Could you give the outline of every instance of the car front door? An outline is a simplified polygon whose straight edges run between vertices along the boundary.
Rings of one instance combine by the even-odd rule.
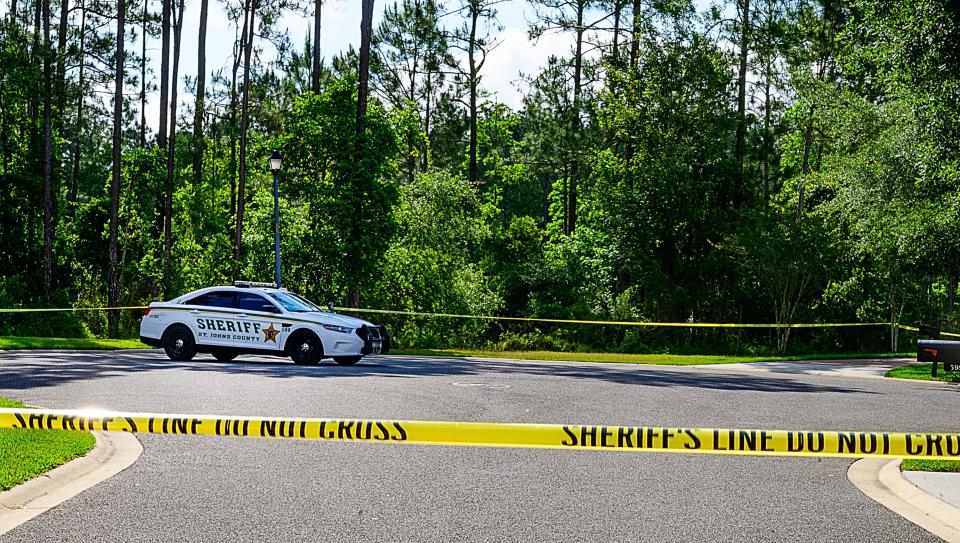
[[[281,310],[264,296],[254,292],[237,292],[232,306],[237,313],[236,317],[239,330],[234,336],[234,345],[241,349],[280,350],[282,343],[282,327]]]

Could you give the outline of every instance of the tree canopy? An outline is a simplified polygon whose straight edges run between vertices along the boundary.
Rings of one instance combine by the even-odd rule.
[[[563,319],[739,323],[927,322],[956,327],[960,246],[960,18],[948,0],[726,0],[701,13],[691,0],[661,2],[529,0],[531,40],[555,33],[567,42],[537,73],[525,74],[519,108],[500,103],[485,91],[486,61],[498,46],[502,0],[392,0],[360,49],[321,59],[315,33],[297,47],[278,22],[283,14],[298,13],[320,33],[322,1],[234,0],[224,3],[234,30],[234,56],[223,69],[199,74],[178,73],[182,20],[198,17],[204,44],[209,1],[10,0],[0,35],[0,307],[136,305],[234,279],[265,280],[273,278],[273,196],[266,156],[278,149],[285,158],[279,181],[284,285],[318,301],[392,310]],[[384,315],[400,345],[427,347],[479,345],[552,349],[765,351],[897,348],[897,331],[878,328],[774,330],[650,329]],[[0,334],[135,335],[139,314],[103,312],[56,316],[1,316]],[[161,86],[160,119],[147,119],[147,90]],[[152,54],[163,55],[161,74],[146,68]],[[161,36],[161,52],[146,49],[146,36]],[[175,93],[179,79],[188,80],[187,97]],[[202,44],[197,66],[207,70]]]

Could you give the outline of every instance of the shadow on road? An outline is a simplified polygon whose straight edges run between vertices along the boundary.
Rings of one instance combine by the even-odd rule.
[[[260,357],[221,363],[206,355],[201,355],[187,363],[169,361],[160,353],[18,351],[0,354],[0,389],[20,390],[55,386],[74,381],[103,379],[145,372],[185,371],[198,373],[241,374],[281,379],[290,378],[350,378],[391,377],[401,379],[425,377],[475,377],[480,379],[499,374],[521,374],[533,376],[569,378],[575,380],[595,380],[642,387],[683,387],[722,390],[797,393],[849,392],[871,393],[857,388],[810,383],[782,376],[774,377],[703,370],[653,368],[629,365],[480,360],[446,357],[416,357],[396,356],[369,358],[355,366],[339,366],[327,360],[319,366],[297,366],[285,359]]]

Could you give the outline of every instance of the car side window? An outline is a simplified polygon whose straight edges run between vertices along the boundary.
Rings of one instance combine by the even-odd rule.
[[[215,307],[231,307],[234,296],[232,292],[214,291],[199,296],[188,301],[186,304]]]
[[[257,294],[242,292],[236,294],[236,297],[233,308],[250,311],[262,311],[276,313],[280,311],[265,298]]]

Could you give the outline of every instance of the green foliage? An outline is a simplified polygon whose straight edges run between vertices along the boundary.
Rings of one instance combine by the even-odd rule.
[[[308,91],[314,59],[310,39],[297,51],[277,23],[282,4],[263,5],[254,50],[276,46],[275,61],[251,66],[244,194],[239,191],[240,73],[224,69],[209,79],[205,129],[194,137],[189,112],[179,122],[172,172],[146,126],[141,140],[140,103],[132,93],[121,105],[122,151],[119,209],[119,304],[132,305],[235,279],[270,280],[273,275],[273,178],[266,159],[276,149],[285,157],[278,184],[284,285],[315,299],[389,309],[567,319],[714,322],[937,321],[947,329],[960,323],[960,137],[960,21],[948,0],[820,2],[750,1],[750,32],[714,13],[697,15],[689,0],[642,2],[636,16],[625,2],[595,2],[537,1],[531,34],[559,33],[572,47],[557,51],[537,73],[525,74],[520,108],[515,111],[486,92],[486,54],[497,41],[496,2],[467,3],[448,14],[433,0],[404,0],[388,6],[373,39],[370,80],[372,96],[361,133],[356,129],[358,57],[352,48],[320,66],[320,92]],[[66,50],[35,44],[29,8],[0,26],[0,307],[104,306],[107,302],[112,107],[102,90],[112,85],[114,38],[109,16],[78,6],[68,23]],[[764,355],[795,350],[875,350],[888,339],[897,351],[897,330],[857,329],[748,330],[648,329],[463,319],[387,316],[399,346],[701,353],[715,351]],[[0,315],[0,334],[79,336],[104,335],[108,322],[103,312]],[[42,178],[43,56],[66,62],[53,97],[52,203],[46,215]],[[173,179],[170,274],[163,276],[166,178]],[[53,229],[52,298],[44,301],[44,226]],[[140,315],[132,310],[119,314],[120,334],[135,337]],[[127,93],[139,85],[140,57],[127,58]],[[739,58],[746,58],[745,111],[739,111]],[[477,139],[477,177],[472,185],[468,145]],[[471,88],[477,85],[476,133],[471,135]],[[240,211],[244,218],[237,259],[234,245]],[[471,37],[469,13],[477,14],[477,36]],[[234,5],[229,21],[240,25],[243,15]],[[202,171],[194,171],[195,152],[203,152]],[[618,34],[609,29],[619,5]],[[476,54],[472,70],[463,56]]]
[[[960,461],[948,461],[909,459],[904,459],[900,467],[901,471],[914,471],[937,472],[947,472],[960,473]]]
[[[635,317],[665,321],[727,317],[709,302],[718,289],[725,290],[726,264],[716,252],[717,245],[730,228],[731,168],[729,161],[733,125],[726,92],[729,78],[725,59],[716,46],[698,37],[690,43],[667,43],[664,47],[645,49],[638,61],[641,77],[627,77],[618,82],[619,94],[606,96],[600,114],[601,126],[623,145],[596,153],[591,192],[584,197],[583,227],[590,230],[611,274],[608,280],[620,293],[632,284],[643,285],[643,289],[632,291]],[[633,149],[629,161],[625,157],[624,148]]]
[[[938,377],[932,377],[932,364],[919,364],[915,365],[902,366],[891,370],[885,376],[897,378],[960,383],[960,374],[953,372],[944,372],[942,364],[939,368]]]
[[[83,432],[18,429],[0,429],[0,491],[6,490],[35,477],[55,467],[84,454],[95,446],[95,438],[90,432]],[[25,408],[21,402],[0,398],[0,407],[9,408]]]
[[[379,306],[425,312],[450,312],[468,314],[494,314],[500,305],[498,297],[491,291],[489,280],[478,266],[469,263],[470,250],[482,238],[483,230],[475,218],[479,205],[479,197],[466,180],[441,171],[417,176],[416,183],[402,186],[400,204],[396,213],[399,230],[395,243],[387,252],[377,270],[378,279],[370,294],[370,299]],[[482,336],[488,325],[481,321],[452,322],[446,319],[405,318],[393,320],[400,327],[395,334],[401,345],[444,346],[451,336],[457,336],[469,341],[475,341]]]
[[[399,196],[393,159],[398,149],[396,132],[384,110],[374,103],[368,108],[365,133],[356,134],[356,96],[352,80],[344,79],[334,83],[319,95],[307,93],[295,101],[284,122],[285,132],[280,142],[284,155],[287,180],[284,184],[288,198],[304,206],[306,221],[303,231],[307,235],[299,240],[303,261],[293,264],[307,280],[313,291],[323,292],[344,301],[349,293],[368,289],[377,282],[372,272],[387,250],[397,225],[392,210]]]

